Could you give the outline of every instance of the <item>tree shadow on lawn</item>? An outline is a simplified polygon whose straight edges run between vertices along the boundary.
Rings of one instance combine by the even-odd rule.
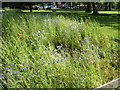
[[[100,22],[100,24],[102,27],[107,26],[114,27],[117,31],[119,27],[120,29],[119,23],[120,25],[120,14],[117,15],[116,13],[116,15],[112,14],[100,14],[97,16],[92,16],[90,17],[92,21],[93,20],[95,19],[99,24]]]

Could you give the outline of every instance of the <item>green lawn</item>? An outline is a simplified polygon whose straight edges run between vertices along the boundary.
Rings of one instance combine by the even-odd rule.
[[[120,39],[118,36],[118,31],[119,25],[118,18],[119,18],[117,14],[107,14],[107,13],[96,16],[89,14],[84,14],[84,12],[76,13],[78,11],[72,11],[72,13],[68,11],[62,12],[59,11],[54,13],[50,12],[43,11],[34,13],[30,13],[26,11],[22,12],[12,11],[7,11],[3,13],[2,24],[2,38],[0,38],[2,43],[2,47],[0,47],[2,50],[2,54],[0,55],[2,60],[0,67],[2,69],[2,73],[0,76],[0,80],[6,85],[2,87],[13,88],[94,88],[99,86],[119,77],[118,72],[119,68],[118,61],[119,63],[118,50],[118,42],[116,42],[112,39]]]
[[[99,11],[100,14],[120,14],[120,12],[118,11]]]
[[[67,13],[81,13],[79,14],[83,13],[86,14],[84,12],[86,11],[76,10],[58,10],[55,12],[59,12],[62,13],[60,12],[64,13],[62,12]],[[115,10],[117,11],[113,10],[115,11],[99,11],[100,14],[120,14],[119,11]],[[52,10],[33,10],[33,12],[52,12]],[[30,12],[30,10],[22,10],[22,12]]]

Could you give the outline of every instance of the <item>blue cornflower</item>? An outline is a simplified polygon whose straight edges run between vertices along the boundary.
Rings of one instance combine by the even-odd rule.
[[[99,54],[97,57],[100,58]]]
[[[88,42],[89,41],[87,36],[86,38],[85,36],[84,41],[84,42]]]
[[[4,68],[5,71],[9,70],[7,69],[9,68]]]
[[[36,68],[36,71],[38,71],[38,68]]]
[[[23,71],[27,71],[27,68],[23,68]]]
[[[66,57],[64,57],[64,60],[66,60]]]
[[[18,74],[18,73],[19,72],[15,71],[12,73],[13,75]]]
[[[88,42],[88,40],[86,39],[84,39],[84,42]]]
[[[81,40],[80,44],[83,45],[83,42]]]
[[[0,78],[3,79],[4,79],[4,76],[2,75],[0,75]]]
[[[81,57],[82,60],[84,60],[84,57]]]
[[[102,52],[102,56],[103,55],[106,53]]]
[[[57,60],[55,57],[54,60]]]
[[[63,62],[62,61],[62,60],[58,60],[57,63]]]
[[[11,64],[11,67],[14,67],[14,64]]]
[[[72,52],[76,52],[78,50],[76,49]]]
[[[92,55],[94,55],[94,52],[92,50]]]

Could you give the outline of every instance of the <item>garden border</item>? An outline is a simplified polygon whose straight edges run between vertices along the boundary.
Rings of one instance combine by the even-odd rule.
[[[110,88],[112,88],[110,89],[116,88],[120,86],[120,78],[118,78],[116,79],[111,81],[105,84],[103,84],[103,85],[98,87],[92,90],[101,90],[103,88],[107,88],[105,89]]]

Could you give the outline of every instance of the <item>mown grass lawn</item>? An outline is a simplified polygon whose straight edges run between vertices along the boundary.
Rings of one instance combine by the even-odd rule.
[[[116,15],[102,15],[94,16],[89,14],[71,13],[56,12],[56,13],[43,12],[39,13],[32,13],[11,11],[3,12],[2,29],[2,37],[0,38],[2,43],[2,54],[0,55],[2,60],[0,67],[2,68],[2,72],[0,78],[5,85],[4,87],[11,88],[94,88],[99,86],[114,79],[119,77],[118,72],[119,68],[118,61],[119,63],[118,50],[119,50],[118,46],[118,42],[116,42],[112,39],[119,39],[118,34],[118,30],[119,26],[118,19],[119,17]]]
[[[60,9],[56,10],[56,12],[60,12],[61,14],[61,12],[66,13],[80,13],[81,15],[81,13],[85,14],[85,11],[79,10],[63,10]],[[120,14],[118,10],[113,10],[115,11],[97,11],[101,14]],[[33,10],[33,12],[52,12],[52,10]],[[22,12],[30,12],[30,10],[22,10]]]

